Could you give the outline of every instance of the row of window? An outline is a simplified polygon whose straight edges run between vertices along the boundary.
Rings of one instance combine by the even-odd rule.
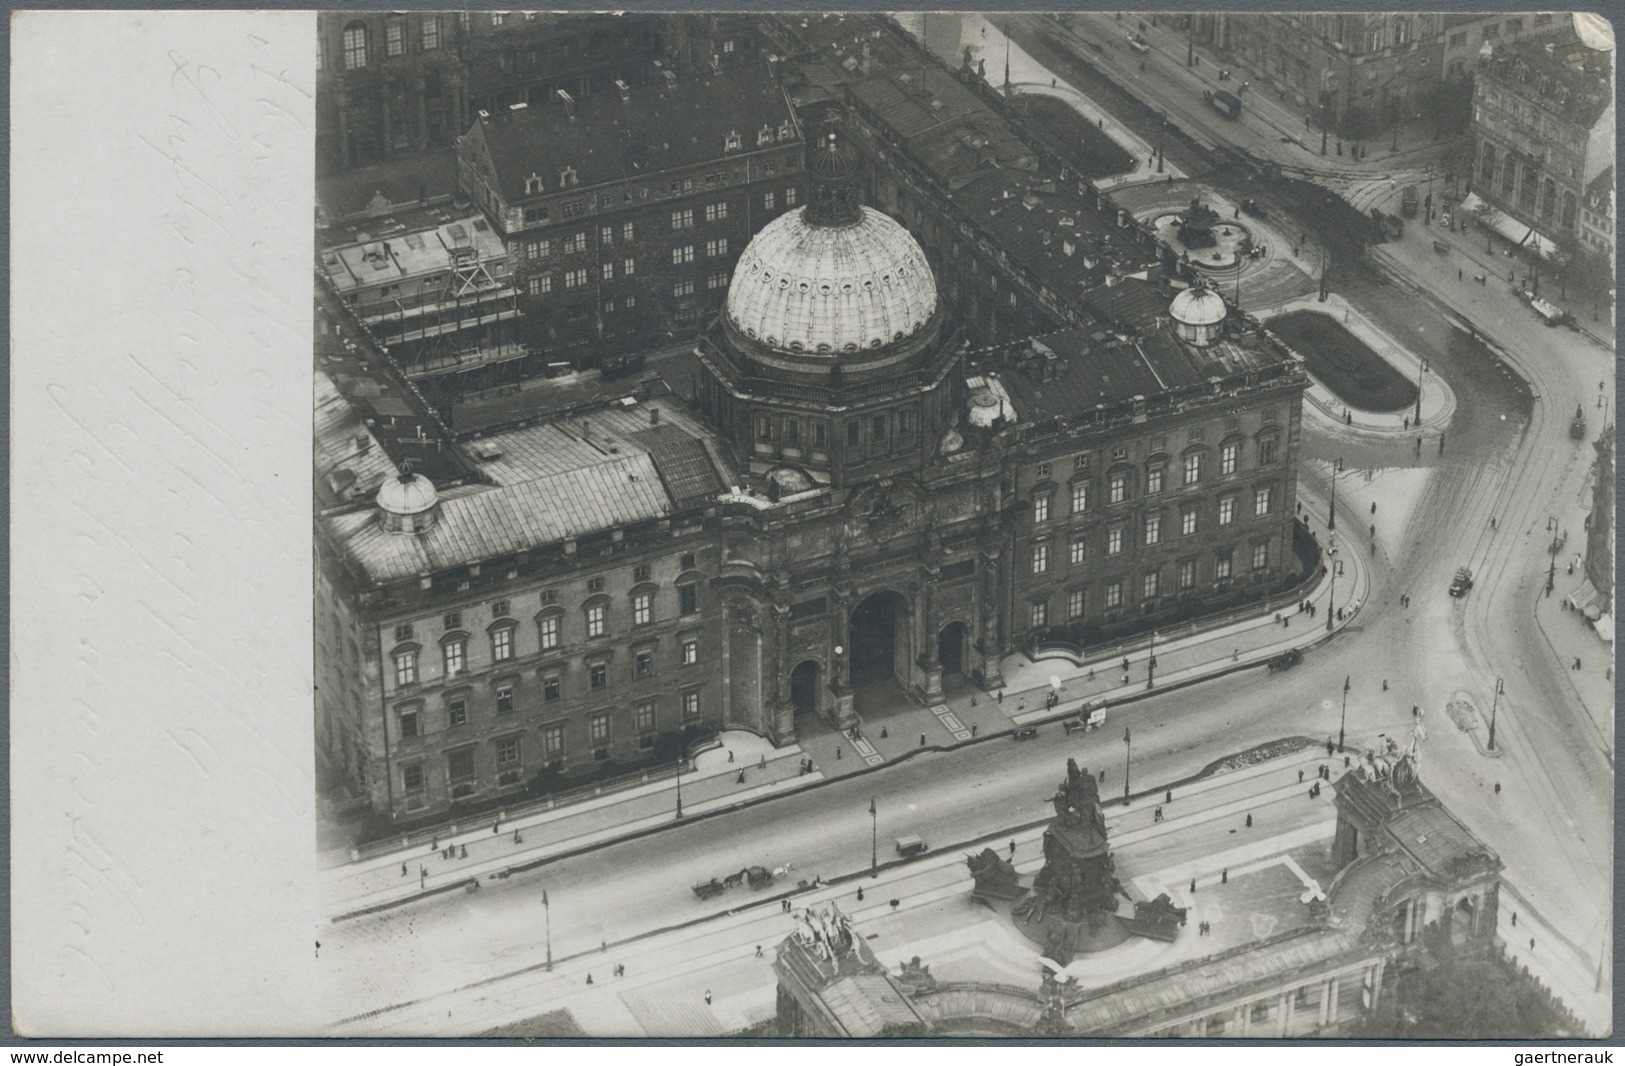
[[[1163,540],[1164,515],[1160,512],[1144,515],[1142,526],[1142,546],[1155,546]],[[1180,513],[1180,536],[1191,536],[1200,531],[1201,504],[1193,502],[1182,507]],[[1273,512],[1274,486],[1259,486],[1254,489],[1254,517],[1266,517]],[[1235,524],[1238,498],[1235,493],[1218,498],[1217,507],[1217,522],[1220,527]],[[1123,524],[1115,524],[1106,529],[1105,555],[1112,556],[1121,554],[1125,547],[1125,528]],[[1049,565],[1049,546],[1048,542],[1033,545],[1030,571],[1037,575],[1048,571]],[[1086,560],[1088,535],[1075,535],[1070,542],[1069,560],[1073,566]],[[1036,520],[1041,522],[1047,519],[1046,514]]]
[[[893,412],[877,414],[863,419],[852,419],[844,423],[847,447],[859,447],[862,443],[879,444],[887,442],[895,435],[898,439],[911,438],[916,430],[912,410],[903,409]],[[774,416],[763,413],[756,416],[756,440],[767,445],[778,442],[790,447],[800,447],[802,440],[802,424],[800,419],[787,417],[780,419],[776,425]],[[826,423],[815,421],[809,423],[811,447],[820,451],[826,447]],[[865,440],[865,425],[869,431]]]
[[[1102,610],[1112,610],[1123,607],[1125,591],[1131,591],[1132,579],[1116,578],[1101,585]],[[1195,558],[1179,560],[1175,565],[1176,588],[1179,592],[1195,590],[1198,579],[1198,564]],[[1138,575],[1140,601],[1154,600],[1162,594],[1162,573],[1159,567]],[[1066,591],[1066,619],[1072,622],[1084,618],[1088,607],[1087,589],[1080,587]],[[1227,549],[1214,554],[1212,581],[1219,582],[1230,580],[1233,575],[1233,551]],[[1030,627],[1036,629],[1050,625],[1050,600],[1046,598],[1030,601]],[[1254,572],[1268,570],[1270,543],[1266,540],[1255,543],[1251,550],[1251,567]]]
[[[523,782],[524,733],[515,733],[492,739],[490,743],[499,787]],[[467,794],[469,790],[459,792],[459,785],[477,785],[476,746],[469,746],[445,753],[447,780],[455,794]],[[609,759],[609,747],[614,741],[614,711],[606,710],[587,715],[587,741],[596,761]],[[649,699],[633,704],[632,726],[641,748],[651,748],[660,729],[659,700]],[[541,757],[545,763],[562,765],[568,757],[567,722],[555,722],[540,728]],[[407,793],[422,792],[427,786],[427,762],[417,761],[400,766],[402,788]],[[702,713],[702,693],[697,689],[681,693],[681,725],[700,721]]]
[[[1107,475],[1107,502],[1111,504],[1123,503],[1130,498],[1130,471],[1114,470]],[[1202,480],[1207,452],[1193,451],[1182,457],[1182,486],[1194,485]],[[1239,473],[1240,441],[1227,441],[1220,446],[1219,474],[1224,478]],[[1148,464],[1145,473],[1145,495],[1155,495],[1165,490],[1166,464],[1160,461]],[[1075,514],[1088,510],[1090,502],[1092,481],[1086,479],[1074,481],[1071,486],[1071,512]],[[1270,437],[1257,442],[1258,466],[1272,466],[1278,459],[1278,438]],[[1051,509],[1051,496],[1042,491],[1034,496],[1033,507],[1034,521],[1040,523],[1048,521]],[[1050,464],[1038,464],[1036,472],[1041,480],[1049,475]],[[1087,470],[1087,465],[1075,469]]]
[[[368,29],[362,21],[352,21],[343,29],[341,39],[344,70],[362,69],[368,65]],[[385,49],[387,57],[398,57],[405,54],[407,43],[407,21],[396,15],[386,21]],[[420,23],[419,43],[421,51],[433,51],[440,47],[441,36],[439,18],[434,15],[422,15]],[[318,46],[318,70],[325,70],[325,52]]]
[[[421,718],[422,704],[410,703],[397,708],[399,735],[402,739],[423,735],[426,727]],[[564,666],[543,668],[539,675],[543,703],[556,702],[562,698]],[[446,720],[448,730],[463,726],[468,723],[468,697],[465,690],[446,696]],[[606,690],[610,686],[609,658],[590,658],[584,661],[589,691]],[[654,647],[634,649],[629,678],[634,681],[652,678],[656,672]],[[498,716],[514,713],[515,682],[506,680],[497,682],[492,686],[494,711]],[[694,666],[700,662],[698,637],[686,637],[678,643],[678,660],[680,668]]]

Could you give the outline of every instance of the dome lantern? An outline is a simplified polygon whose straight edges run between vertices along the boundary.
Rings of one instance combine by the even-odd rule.
[[[840,142],[835,122],[830,121],[810,159],[808,168],[810,191],[809,202],[803,213],[806,223],[816,227],[836,227],[857,224],[863,220],[863,213],[856,192],[856,163],[852,154]]]
[[[379,487],[376,498],[381,524],[386,531],[398,533],[421,533],[432,527],[438,512],[438,494],[431,480],[414,473],[408,460],[401,465],[401,472],[397,477],[386,479]]]
[[[1176,295],[1170,306],[1169,312],[1179,338],[1199,347],[1206,347],[1219,337],[1228,309],[1222,296],[1206,284],[1200,283]]]

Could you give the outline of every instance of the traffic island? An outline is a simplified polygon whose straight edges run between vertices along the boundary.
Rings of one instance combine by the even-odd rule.
[[[1329,315],[1316,311],[1296,310],[1268,319],[1268,328],[1304,357],[1310,373],[1346,405],[1360,410],[1384,413],[1402,411],[1415,405],[1418,393],[1417,386],[1402,375],[1380,355]]]

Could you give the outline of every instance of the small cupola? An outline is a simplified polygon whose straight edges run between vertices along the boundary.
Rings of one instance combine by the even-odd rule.
[[[376,498],[382,528],[391,533],[419,534],[432,528],[438,516],[438,495],[432,481],[411,471],[411,462],[405,462],[398,476],[387,479],[380,485]]]

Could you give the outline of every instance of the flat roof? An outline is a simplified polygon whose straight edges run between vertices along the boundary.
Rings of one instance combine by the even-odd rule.
[[[482,216],[467,215],[450,220],[430,223],[420,228],[357,225],[340,228],[337,232],[351,238],[348,242],[326,246],[321,253],[322,269],[340,293],[444,273],[452,268],[456,255],[472,255],[483,261],[506,259],[504,243]]]

